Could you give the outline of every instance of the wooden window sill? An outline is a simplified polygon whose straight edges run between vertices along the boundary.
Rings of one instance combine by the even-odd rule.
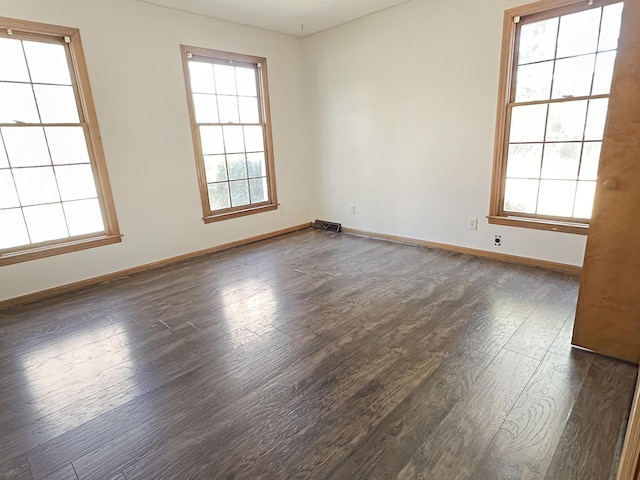
[[[586,235],[588,232],[589,224],[565,222],[546,219],[541,219],[521,217],[511,216],[487,216],[488,223],[491,224],[528,228],[566,233]]]
[[[275,210],[278,208],[278,204],[270,204],[266,205],[254,206],[243,209],[221,213],[213,214],[209,216],[203,217],[204,224],[207,224],[224,220],[244,216]]]
[[[86,238],[78,240],[72,240],[62,243],[26,249],[18,251],[0,254],[0,266],[8,265],[62,254],[121,242],[122,235],[117,234],[115,235],[105,235],[97,237]]]

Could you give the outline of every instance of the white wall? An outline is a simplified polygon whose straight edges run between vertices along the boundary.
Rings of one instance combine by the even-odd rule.
[[[578,265],[582,263],[586,237],[487,224],[503,10],[519,1],[416,0],[303,39],[128,0],[0,0],[0,15],[80,28],[123,239],[123,243],[0,268],[0,300],[6,299],[307,222],[314,218],[338,221],[355,228]],[[268,63],[278,194],[282,210],[206,225],[202,223],[179,45],[186,44],[267,57]],[[467,230],[467,217],[480,218],[478,231]],[[504,245],[498,249],[492,245],[494,234],[502,235]],[[347,212],[350,203],[356,204],[356,215]]]
[[[311,215],[309,136],[307,98],[302,71],[302,47],[300,39],[129,0],[0,0],[0,16],[76,27],[80,29],[120,226],[124,237],[122,243],[0,268],[0,300],[10,298],[284,228],[310,221]],[[205,225],[202,219],[179,44],[191,45],[267,57],[278,195],[282,210]]]
[[[486,221],[489,205],[503,12],[518,3],[493,0],[413,0],[404,4],[304,39],[313,123],[314,180],[315,186],[314,217],[340,222],[349,227],[577,265],[583,264],[585,236],[490,225]],[[478,231],[468,230],[468,217],[479,217]],[[496,249],[493,244],[495,234],[502,236],[503,246]],[[348,214],[348,204],[356,204],[356,215]]]

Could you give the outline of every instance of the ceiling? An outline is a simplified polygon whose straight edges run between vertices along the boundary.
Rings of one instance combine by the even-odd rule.
[[[283,33],[301,36],[306,36],[402,3],[409,0],[138,0],[145,2],[253,26]]]

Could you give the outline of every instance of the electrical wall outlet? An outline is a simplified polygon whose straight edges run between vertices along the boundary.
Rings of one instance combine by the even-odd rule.
[[[355,204],[350,204],[349,207],[349,214],[354,215],[355,215],[356,211],[356,207]]]
[[[499,235],[495,235],[494,238],[494,246],[498,246],[498,247],[502,245],[502,237]]]
[[[478,218],[476,217],[469,217],[468,222],[468,228],[471,230],[477,230],[478,224]]]

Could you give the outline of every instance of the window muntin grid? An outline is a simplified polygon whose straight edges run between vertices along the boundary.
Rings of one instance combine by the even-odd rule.
[[[198,154],[207,191],[203,193],[209,215],[230,212],[271,204],[270,159],[267,143],[267,118],[265,114],[260,62],[253,63],[209,56],[188,54],[187,69],[192,116],[198,141]]]
[[[507,112],[508,124],[502,209],[504,214],[526,217],[556,219],[565,221],[588,222],[594,197],[596,176],[607,111],[608,99],[615,58],[623,3],[622,2],[543,19],[522,20],[516,31],[513,80]]]
[[[104,217],[95,177],[95,168],[90,154],[88,124],[84,116],[69,50],[70,37],[39,36],[31,33],[23,35],[13,31],[8,35],[0,37],[0,121],[0,252],[11,252],[106,234]]]

